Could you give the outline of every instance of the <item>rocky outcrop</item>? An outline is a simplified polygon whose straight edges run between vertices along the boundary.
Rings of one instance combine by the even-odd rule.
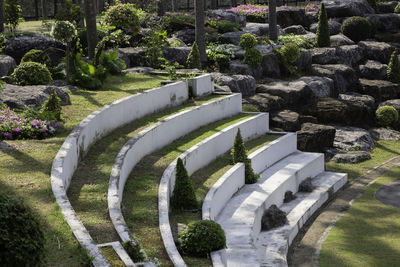
[[[382,63],[386,64],[389,62],[391,55],[393,52],[395,48],[391,45],[387,43],[382,42],[370,41],[362,41],[357,44],[363,49],[364,53],[364,57],[367,59],[380,61]]]
[[[11,57],[6,55],[0,55],[0,77],[5,76],[11,75],[13,71],[17,66],[15,60]]]
[[[369,153],[365,151],[350,151],[346,152],[342,151],[336,151],[336,152],[331,159],[331,161],[338,163],[349,163],[354,164],[365,161],[371,159],[371,157]]]
[[[225,85],[229,87],[232,92],[242,93],[244,97],[245,96],[251,96],[255,94],[256,88],[256,81],[253,76],[247,75],[227,75],[219,73],[214,73],[212,74],[214,82],[218,84],[223,86]]]
[[[128,68],[141,66],[145,66],[147,65],[146,54],[144,49],[143,48],[135,47],[128,47],[126,48],[119,48],[118,51],[119,58],[123,60]]]
[[[261,65],[262,69],[263,76],[268,77],[272,77],[277,78],[281,77],[281,73],[279,65],[279,60],[276,54],[271,52],[271,53],[266,54],[263,56],[263,60]],[[301,56],[299,59],[300,62],[301,58]]]
[[[390,2],[378,2],[377,5],[378,13],[383,13],[381,14],[388,13],[394,13],[394,10],[398,3],[398,1],[392,1]]]
[[[255,95],[246,99],[248,103],[249,103],[257,107],[259,111],[264,112],[268,112],[282,109],[284,106],[284,101],[281,97],[272,95],[265,93],[259,93]]]
[[[163,57],[165,58],[171,62],[177,62],[182,65],[186,65],[187,58],[191,50],[191,47],[165,47],[167,48],[163,48]]]
[[[336,132],[334,142],[334,147],[342,150],[349,151],[358,151],[360,150],[370,152],[374,147],[374,141],[370,134],[367,130],[360,128],[353,127],[349,127],[335,126]]]
[[[301,35],[307,34],[307,32],[302,25],[294,25],[292,26],[287,27],[282,31],[286,34],[290,34]]]
[[[19,63],[24,55],[29,51],[33,49],[44,50],[48,53],[52,62],[53,66],[57,65],[65,55],[65,46],[61,42],[57,41],[50,37],[45,35],[37,35],[29,36],[25,35],[23,36],[15,37],[7,40],[3,52],[8,55],[15,59],[16,62]]]
[[[269,33],[269,24],[265,23],[256,23],[248,22],[247,24],[246,22],[246,27],[242,28],[243,32],[247,33],[251,33],[257,35],[257,36],[261,36],[268,35]],[[282,35],[282,31],[278,24],[278,35]]]
[[[295,63],[295,64],[300,72],[306,73],[310,71],[312,63],[312,55],[310,50],[306,49],[302,49],[300,52],[300,56],[296,62]]]
[[[333,145],[336,131],[334,127],[330,126],[323,125],[310,123],[305,123],[301,125],[301,130],[297,131],[297,145],[298,149],[302,151],[313,152],[323,152],[325,148],[334,146]]]
[[[399,14],[370,14],[365,17],[375,25],[377,31],[380,32],[398,31],[400,27],[400,18]]]
[[[335,94],[334,83],[332,79],[324,77],[314,76],[306,76],[299,79],[297,80],[305,82],[311,89],[316,97],[320,98],[329,97],[333,97]]]
[[[241,37],[241,36],[246,33],[242,31],[238,31],[234,32],[229,32],[222,34],[222,37],[221,37],[224,42],[229,43],[236,45],[238,45]]]
[[[61,100],[60,105],[67,105],[71,104],[69,94],[59,87],[53,86],[40,85],[32,86],[20,86],[5,84],[4,89],[2,93],[0,93],[0,102],[7,104],[10,108],[15,109],[19,109],[23,110],[27,106],[33,108],[41,107],[42,105],[49,96],[54,89],[58,96]]]
[[[345,94],[339,94],[338,98],[339,100],[343,100],[347,102],[361,102],[372,109],[375,109],[375,100],[372,96],[359,94],[360,93],[351,92],[349,92]]]
[[[272,127],[280,129],[284,131],[291,132],[292,132],[296,131],[300,129],[300,117],[299,113],[292,111],[288,110],[284,110],[273,114],[271,114],[271,120],[270,118],[271,125]]]
[[[364,64],[359,66],[359,74],[361,78],[363,78],[373,80],[384,80],[386,76],[387,70],[387,65],[383,64],[378,61],[370,60],[369,60]]]
[[[350,66],[354,66],[358,64],[362,60],[364,56],[363,51],[358,45],[345,45],[338,47],[320,48],[316,48],[312,50],[312,60],[313,64],[345,64]]]
[[[359,93],[369,95],[375,98],[376,101],[379,102],[391,99],[396,99],[400,97],[400,85],[388,81],[382,80],[374,80],[360,79],[360,82],[361,86],[358,91]]]
[[[369,131],[372,137],[377,140],[385,140],[396,141],[400,140],[400,132],[396,131],[392,129],[384,128],[372,128],[374,129],[370,129]]]
[[[322,3],[324,3],[327,11],[328,17],[332,18],[335,17],[344,17],[359,16],[363,16],[366,14],[374,14],[375,12],[371,6],[369,5],[367,0],[323,0]]]
[[[293,7],[287,6],[288,7],[278,9],[277,12],[277,22],[281,27],[285,28],[294,25],[296,25],[309,26],[305,24],[307,23],[307,22],[304,8]]]
[[[350,39],[346,36],[342,34],[338,34],[336,35],[331,35],[330,37],[331,47],[335,47],[347,45],[354,45],[355,43]]]
[[[317,76],[327,77],[333,79],[335,88],[337,93],[343,93],[349,90],[355,90],[360,87],[358,76],[354,70],[350,67],[346,65],[340,64],[330,64],[324,65],[312,64],[312,73]]]
[[[181,40],[186,44],[192,44],[195,40],[195,29],[185,29],[177,31],[174,34],[174,36],[180,40]]]

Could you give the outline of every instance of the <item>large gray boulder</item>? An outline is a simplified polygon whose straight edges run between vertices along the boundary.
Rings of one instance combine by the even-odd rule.
[[[188,28],[190,29],[185,29],[177,31],[173,34],[177,39],[181,40],[186,44],[192,44],[195,40],[195,29],[192,29]]]
[[[351,92],[349,92],[345,94],[339,94],[338,99],[339,100],[343,100],[347,102],[361,102],[372,109],[375,109],[375,100],[372,96],[359,94],[360,93]]]
[[[383,42],[369,41],[362,41],[357,44],[363,49],[364,55],[364,57],[371,60],[376,60],[381,62],[382,63],[386,64],[389,62],[391,55],[393,52],[395,48],[391,45],[387,43]]]
[[[209,10],[207,13],[208,16],[212,18],[218,18],[216,19],[226,20],[230,22],[239,24],[243,27],[244,27],[246,23],[246,19],[245,16],[239,14],[231,10],[227,9],[218,9],[214,10]]]
[[[309,72],[311,68],[312,62],[312,54],[310,50],[308,49],[301,49],[300,54],[300,56],[295,63],[295,64],[300,72],[305,73]]]
[[[347,151],[347,152],[336,150],[337,151],[331,159],[331,161],[338,163],[354,164],[358,163],[371,159],[371,157],[369,153],[365,151]]]
[[[389,100],[379,103],[378,107],[385,106],[393,106],[399,113],[400,111],[400,99],[392,99],[390,100]]]
[[[330,37],[331,47],[335,47],[349,45],[354,45],[355,43],[350,39],[346,36],[342,34],[337,34],[335,35],[331,35]]]
[[[398,31],[400,27],[400,15],[398,14],[370,14],[365,17],[375,25],[377,31],[380,32]]]
[[[145,66],[147,65],[146,54],[144,49],[139,47],[128,47],[126,48],[118,48],[118,52],[119,58],[123,60],[128,68],[136,67],[141,66]]]
[[[249,75],[229,75],[218,73],[214,73],[212,74],[214,82],[220,85],[224,86],[224,85],[228,86],[231,90],[232,92],[241,93],[245,96],[251,96],[255,94],[256,88],[256,81],[253,76]]]
[[[400,132],[391,129],[385,128],[372,128],[374,129],[370,129],[369,131],[372,137],[377,140],[385,140],[396,141],[400,140]]]
[[[335,126],[336,132],[334,142],[334,147],[340,149],[348,151],[355,151],[360,150],[370,152],[374,147],[374,141],[370,134],[367,130],[360,128],[355,127],[351,127]]]
[[[287,27],[282,31],[286,34],[290,34],[301,35],[307,34],[307,32],[302,25],[293,25],[288,27]]]
[[[4,89],[2,93],[0,93],[0,101],[6,104],[10,107],[14,109],[19,109],[24,110],[26,105],[31,108],[37,108],[42,106],[42,105],[49,96],[54,89],[60,99],[61,99],[60,104],[63,105],[67,105],[71,104],[69,94],[61,88],[56,86],[39,85],[31,86],[20,86],[5,84]]]
[[[238,45],[241,37],[241,36],[246,33],[242,31],[238,31],[234,32],[229,32],[222,34],[222,40],[224,40],[224,42],[229,43],[236,45]]]
[[[356,66],[364,57],[364,50],[357,45],[344,45],[338,47],[320,48],[316,48],[312,49],[312,60],[313,64],[323,64],[321,65],[330,64],[345,64],[351,66]]]
[[[229,69],[230,73],[234,74],[249,75],[253,76],[256,79],[260,79],[262,76],[262,68],[261,66],[255,67],[249,65],[240,60],[232,60],[229,64]]]
[[[11,75],[13,71],[17,66],[15,60],[11,57],[6,55],[0,55],[0,77],[5,76]]]
[[[323,125],[310,123],[305,123],[301,125],[301,130],[297,131],[297,145],[298,149],[302,151],[313,152],[323,152],[324,148],[332,147],[334,140],[336,131],[334,127],[330,126]]]
[[[182,65],[186,65],[186,62],[189,54],[191,50],[191,47],[165,47],[167,48],[163,48],[163,57],[170,61],[171,62],[177,62]]]
[[[264,36],[269,34],[269,24],[265,23],[259,23],[247,22],[245,27],[241,30],[246,33],[250,33],[254,34],[258,36]],[[283,33],[279,25],[278,26],[278,35],[282,35]]]
[[[360,87],[359,80],[357,75],[355,71],[350,67],[346,65],[340,64],[332,64],[324,65],[312,64],[312,73],[317,76],[327,77],[332,79],[334,82],[335,88],[338,93],[343,93],[349,90],[355,90]]]
[[[277,12],[277,24],[284,28],[294,25],[298,25],[307,26],[308,19],[307,21],[306,17],[304,8],[294,7],[286,6],[288,7],[278,9]]]
[[[340,33],[341,31],[341,24],[338,22],[334,20],[329,20],[328,22],[330,33],[330,35],[336,35]],[[310,30],[311,32],[316,33],[318,25],[318,23],[313,23],[312,25],[311,23]]]
[[[262,69],[262,72],[265,77],[272,77],[279,78],[281,75],[281,73],[279,65],[279,59],[275,53],[271,52],[271,53],[266,54],[263,56],[263,60],[261,65]]]
[[[374,14],[375,12],[373,8],[369,4],[367,0],[322,0],[322,4],[323,2],[327,11],[328,17],[332,18],[335,17],[344,17],[359,16],[363,16],[367,14]]]
[[[291,132],[293,132],[299,130],[301,125],[300,121],[300,117],[299,113],[292,111],[288,110],[284,110],[279,112],[271,114],[270,122],[272,127],[280,129],[284,131]]]
[[[394,10],[397,5],[400,2],[396,1],[393,1],[389,2],[378,2],[377,5],[378,13],[383,13],[381,14],[388,13],[394,13]]]
[[[304,76],[297,80],[305,82],[311,89],[316,97],[321,98],[327,97],[331,97],[335,96],[334,83],[332,79],[326,77],[312,76]]]
[[[400,85],[398,84],[393,83],[389,81],[381,80],[374,80],[360,79],[360,82],[361,86],[358,91],[359,92],[363,94],[369,95],[375,98],[376,101],[379,102],[391,99],[396,99],[400,97]]]
[[[370,60],[369,60],[364,64],[359,66],[359,74],[361,78],[369,79],[374,80],[384,80],[386,76],[387,70],[387,65],[383,64],[378,61]]]
[[[265,93],[259,93],[246,99],[248,103],[249,103],[255,106],[262,112],[268,112],[282,109],[284,106],[284,101],[281,97]]]
[[[29,51],[33,49],[44,50],[48,53],[52,62],[53,66],[58,64],[65,55],[65,46],[61,42],[57,41],[50,37],[45,35],[38,35],[28,36],[24,35],[24,36],[15,37],[7,40],[3,52],[8,55],[15,59],[16,62],[19,63],[24,55]]]
[[[304,105],[314,100],[315,96],[311,88],[305,81],[301,80],[295,80],[293,81],[276,81],[266,84],[261,84],[257,86],[257,93],[266,93],[277,96],[281,97],[284,101],[286,106],[294,108],[298,106]]]

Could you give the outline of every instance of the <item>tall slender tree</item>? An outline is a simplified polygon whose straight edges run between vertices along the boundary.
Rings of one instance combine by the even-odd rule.
[[[95,49],[98,41],[97,36],[96,15],[94,3],[94,0],[86,0],[84,1],[85,7],[85,16],[87,33],[88,47],[88,56],[90,59],[94,59],[95,55]]]
[[[276,41],[278,37],[277,28],[277,18],[276,7],[277,5],[276,0],[269,0],[268,18],[269,22],[269,36],[270,40],[275,41]]]
[[[47,0],[41,0],[41,15],[42,19],[46,20],[48,19],[47,4]]]
[[[4,0],[0,0],[0,32],[4,32]]]
[[[197,45],[199,49],[201,62],[206,63],[207,59],[206,58],[205,37],[205,17],[204,4],[204,0],[195,0],[195,40]],[[206,65],[204,64],[203,64],[204,67]]]

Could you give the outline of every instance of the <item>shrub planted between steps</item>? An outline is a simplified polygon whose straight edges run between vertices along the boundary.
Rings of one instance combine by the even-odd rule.
[[[288,63],[295,63],[298,59],[300,56],[300,50],[298,46],[294,43],[288,43],[282,47],[279,51],[284,61]]]
[[[24,62],[19,65],[14,71],[12,75],[12,79],[14,80],[16,84],[24,86],[27,85],[46,85],[52,81],[52,77],[50,72],[46,66],[39,63],[33,62]]]
[[[357,16],[347,18],[343,23],[341,27],[341,32],[352,40],[357,43],[358,42],[369,38],[373,36],[374,34],[374,26],[370,21],[365,18]]]
[[[223,230],[219,224],[213,221],[209,220],[202,220],[189,223],[188,227],[179,235],[181,242],[181,249],[186,253],[195,256],[205,256],[209,253],[213,251],[222,249],[226,247],[226,239],[225,234]]]
[[[193,185],[181,158],[178,158],[176,168],[176,177],[175,184],[172,197],[171,198],[171,204],[172,208],[180,210],[190,210],[197,209],[198,205]]]
[[[330,45],[330,33],[328,21],[328,18],[324,3],[322,3],[321,6],[319,13],[319,18],[316,35],[316,45],[319,47],[329,47]]]
[[[40,115],[50,121],[54,121],[58,122],[63,120],[62,117],[62,108],[60,103],[60,99],[57,95],[54,89],[52,91],[48,99],[44,102],[42,108],[41,113]]]
[[[254,35],[250,33],[246,33],[241,36],[239,43],[239,47],[245,50],[250,49],[256,47],[258,43],[257,39]]]
[[[388,65],[387,72],[387,79],[392,82],[399,83],[400,81],[400,63],[398,57],[398,51],[396,48],[395,50],[392,54]]]
[[[194,42],[192,46],[191,50],[188,56],[187,61],[186,63],[188,68],[195,69],[193,68],[201,69],[202,67],[201,62],[199,49],[196,42]]]
[[[380,106],[376,111],[376,117],[379,124],[385,127],[390,125],[398,121],[399,117],[398,111],[392,106]]]
[[[260,66],[263,60],[263,56],[261,52],[258,49],[254,48],[249,48],[251,49],[247,49],[244,55],[244,59],[243,62],[251,66],[255,67]]]
[[[0,261],[2,266],[41,266],[43,258],[45,238],[40,226],[39,222],[27,207],[20,201],[3,194],[0,194]]]

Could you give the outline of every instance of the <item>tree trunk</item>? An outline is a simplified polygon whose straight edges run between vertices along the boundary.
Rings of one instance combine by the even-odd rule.
[[[41,16],[43,20],[47,20],[48,16],[47,9],[47,0],[41,0],[41,12],[42,10],[41,14],[42,12]]]
[[[94,0],[85,0],[85,16],[87,33],[88,47],[88,58],[93,59],[95,55],[95,50],[97,43],[97,32],[96,19],[96,15],[94,5]]]
[[[206,62],[205,39],[205,21],[204,0],[195,0],[195,40],[198,46],[200,54],[200,57],[203,67]]]
[[[270,40],[275,41],[276,41],[278,37],[277,34],[277,23],[276,4],[276,0],[269,0],[269,17],[268,15],[269,21],[269,36]]]
[[[160,15],[160,17],[164,15],[165,13],[165,0],[159,0],[158,3],[158,8],[157,13],[159,17]]]
[[[4,0],[0,0],[0,32],[4,32]]]

